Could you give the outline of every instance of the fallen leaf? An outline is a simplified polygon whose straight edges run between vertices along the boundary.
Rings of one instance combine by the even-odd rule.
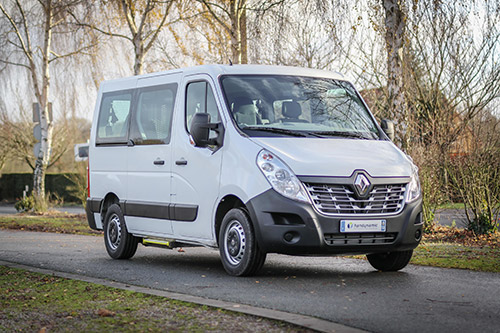
[[[115,316],[115,313],[109,310],[105,309],[99,309],[98,311],[98,315],[102,317],[111,317]]]

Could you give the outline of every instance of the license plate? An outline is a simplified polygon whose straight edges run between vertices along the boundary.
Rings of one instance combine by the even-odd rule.
[[[386,220],[340,220],[340,232],[345,233],[352,233],[373,232],[386,232]]]

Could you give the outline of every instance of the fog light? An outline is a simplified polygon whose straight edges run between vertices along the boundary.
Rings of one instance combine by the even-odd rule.
[[[294,237],[293,233],[289,232],[288,232],[286,233],[285,233],[284,237],[285,241],[290,242],[292,241]]]
[[[415,233],[415,239],[416,241],[420,241],[422,236],[422,233],[420,229],[418,229]]]

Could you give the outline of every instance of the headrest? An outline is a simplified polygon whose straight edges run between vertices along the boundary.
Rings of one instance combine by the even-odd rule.
[[[236,111],[237,113],[246,114],[255,114],[257,111],[257,107],[253,104],[247,104],[245,105],[241,105]]]
[[[232,111],[235,112],[239,112],[238,109],[240,106],[245,105],[252,104],[253,106],[253,102],[251,98],[241,96],[232,101],[233,105]]]
[[[286,101],[282,103],[282,114],[284,117],[297,119],[301,114],[301,107],[299,103],[292,101]]]

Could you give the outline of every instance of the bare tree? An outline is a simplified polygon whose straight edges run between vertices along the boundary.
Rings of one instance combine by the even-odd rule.
[[[407,101],[412,105],[421,138],[426,144],[438,144],[443,154],[448,153],[456,141],[467,129],[469,123],[500,94],[500,4],[497,0],[495,7],[489,2],[482,5],[450,3],[432,4],[420,3],[413,8],[409,22],[411,26],[408,35],[411,45],[408,51],[406,70],[408,88]],[[477,15],[470,14],[477,7]]]
[[[21,107],[21,114],[17,120],[13,120],[5,111],[0,111],[0,127],[1,125],[0,137],[1,147],[5,147],[9,160],[16,160],[24,162],[33,172],[36,168],[36,156],[33,155],[33,148],[36,142],[33,133],[33,125],[27,114]],[[53,144],[51,147],[51,157],[50,161],[47,165],[46,169],[50,168],[57,163],[70,147],[69,142],[70,137],[69,132],[69,126],[66,124],[58,124],[54,121],[53,126]]]
[[[57,1],[53,0],[41,0],[27,4],[18,0],[13,0],[6,4],[0,3],[2,25],[11,27],[5,33],[3,39],[5,43],[2,48],[3,54],[0,63],[10,66],[20,66],[28,71],[33,92],[40,107],[39,116],[41,131],[41,147],[36,158],[34,169],[34,193],[39,209],[45,209],[45,173],[50,161],[53,142],[53,123],[49,116],[49,95],[51,84],[50,68],[53,62],[59,59],[75,55],[90,47],[86,46],[62,53],[57,52],[52,46],[54,34],[64,31],[66,12],[70,7],[78,5],[78,0]]]
[[[262,62],[283,65],[296,66],[339,71],[345,68],[347,58],[343,56],[349,50],[349,42],[342,33],[348,22],[346,16],[349,12],[348,6],[341,0],[328,1],[324,0],[306,0],[294,2],[290,1],[282,6],[277,6],[271,10],[265,18],[260,17],[249,26],[254,34],[255,44],[261,46],[253,48],[254,56]],[[342,39],[342,45],[338,42]]]
[[[202,0],[198,0],[204,7],[212,17],[224,30],[230,37],[231,60],[235,63],[242,64],[248,63],[247,44],[247,27],[246,23],[247,13],[247,0],[212,1]]]
[[[465,212],[468,222],[468,228],[479,234],[487,233],[498,230],[498,224],[500,213],[500,120],[485,110],[480,117],[475,118],[470,125],[471,133],[474,137],[472,151],[468,154],[454,157],[448,167],[452,186],[459,195],[465,206]]]
[[[155,44],[162,29],[168,24],[167,19],[173,4],[177,0],[144,0],[140,1],[126,0],[116,0],[111,2],[113,6],[106,8],[106,3],[95,3],[95,8],[88,13],[93,13],[94,17],[88,15],[80,19],[75,12],[72,15],[77,25],[86,27],[99,32],[107,36],[124,39],[132,44],[134,52],[134,63],[133,67],[134,75],[139,75],[143,73],[145,57]],[[109,16],[103,20],[102,13],[104,13]],[[125,24],[126,28],[122,29]]]
[[[387,53],[387,80],[388,106],[390,117],[395,120],[399,120],[399,124],[408,122],[403,85],[403,69],[402,58],[406,26],[406,15],[404,5],[404,0],[381,0],[385,13],[385,38]],[[403,142],[403,147],[407,146],[407,142]],[[409,135],[405,135],[406,140]]]
[[[249,14],[255,18],[263,15],[275,7],[283,4],[286,0],[266,0],[262,1],[242,0],[220,0],[216,1],[202,0],[195,0],[202,5],[200,14],[209,14],[199,16],[206,19],[208,24],[217,30],[216,26],[221,27],[221,32],[228,37],[228,43],[224,42],[221,46],[228,45],[231,51],[229,60],[233,63],[238,64],[244,64],[248,63],[248,26]],[[226,39],[219,35],[219,39]]]

